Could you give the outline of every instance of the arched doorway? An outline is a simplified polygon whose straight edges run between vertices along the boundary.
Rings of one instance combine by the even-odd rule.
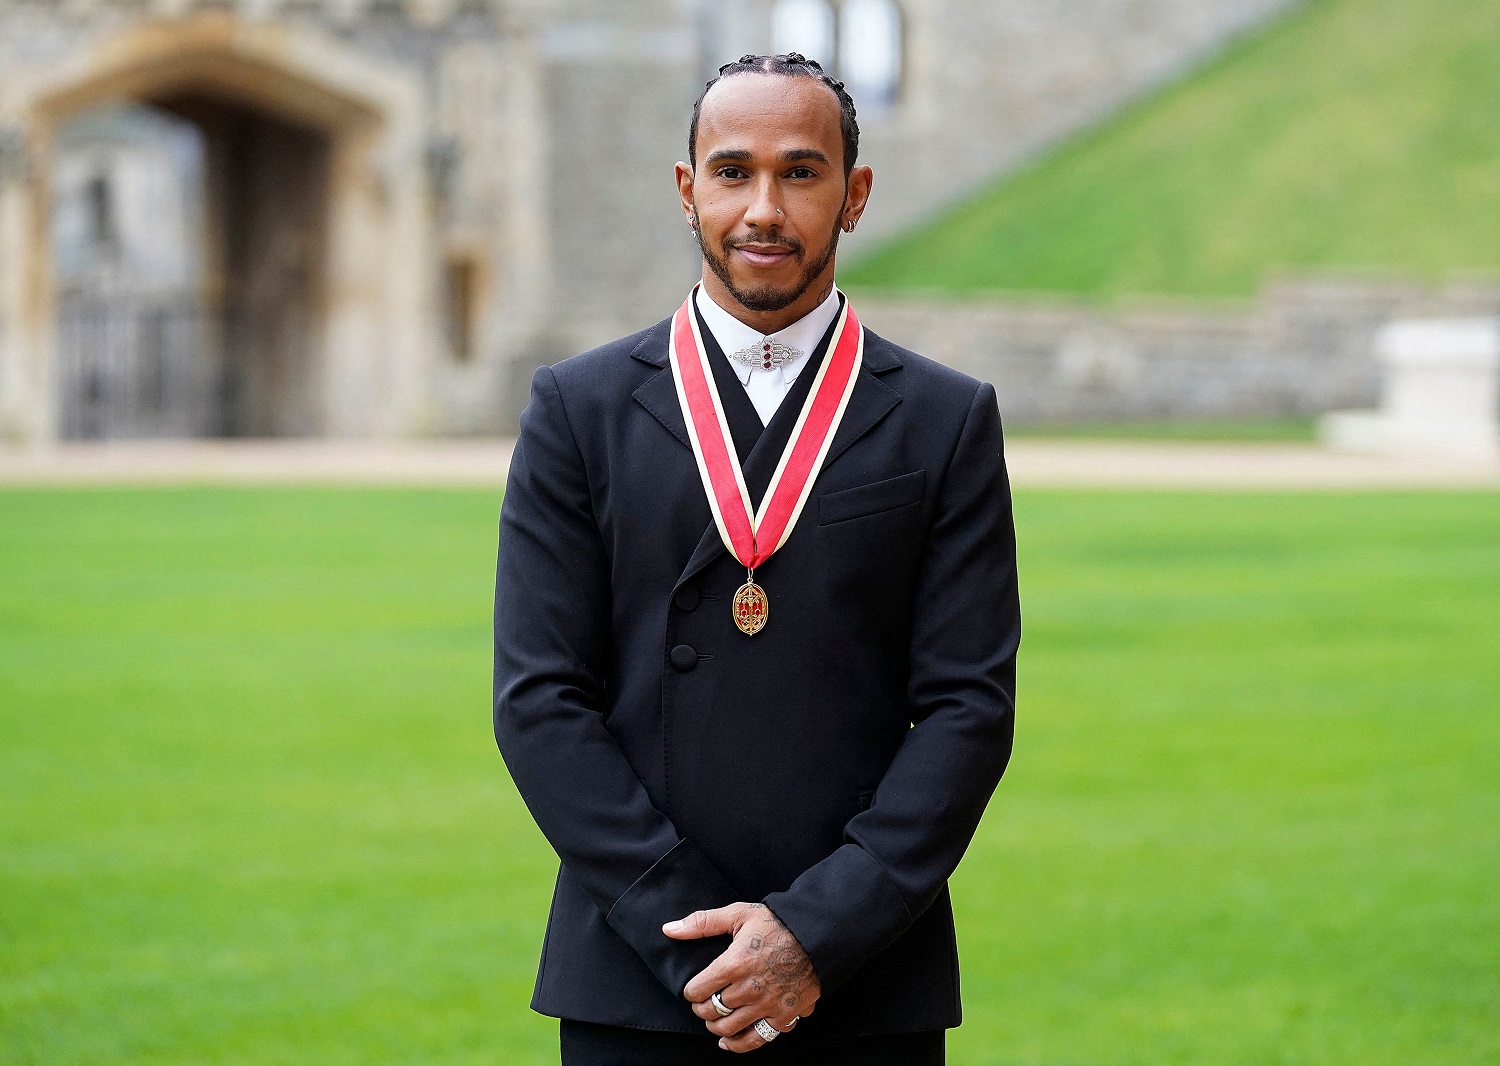
[[[63,439],[306,435],[319,432],[318,369],[325,293],[331,138],[325,132],[203,88],[179,86],[127,105],[109,104],[86,109],[58,127],[51,199],[52,259],[57,300],[56,388]]]
[[[38,79],[28,117],[33,169],[26,209],[30,264],[19,287],[2,294],[22,325],[16,347],[35,370],[27,392],[47,406],[25,435],[46,438],[335,435],[402,432],[415,399],[409,386],[419,369],[422,308],[415,281],[426,239],[417,87],[361,63],[328,40],[208,16],[138,29],[101,49],[85,67]],[[400,239],[404,256],[387,256],[391,241]]]

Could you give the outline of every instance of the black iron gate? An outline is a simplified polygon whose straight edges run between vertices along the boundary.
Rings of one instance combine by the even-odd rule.
[[[231,434],[234,384],[224,352],[225,316],[209,309],[197,294],[106,294],[95,292],[63,293],[59,309],[55,379],[60,403],[59,435],[67,439],[182,438]]]

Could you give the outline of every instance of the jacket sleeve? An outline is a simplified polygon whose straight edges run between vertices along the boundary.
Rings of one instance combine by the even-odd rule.
[[[501,511],[494,619],[493,723],[497,743],[521,796],[570,875],[589,893],[611,928],[630,944],[674,996],[727,946],[727,938],[676,942],[661,933],[661,925],[696,910],[724,906],[737,898],[728,882],[654,804],[604,722],[611,596],[610,565],[591,504],[587,474],[552,371],[542,367],[533,378],[531,401],[523,415]]]
[[[848,822],[841,847],[805,872],[787,889],[763,900],[807,950],[825,992],[847,980],[863,962],[896,939],[935,899],[960,860],[1009,761],[1013,737],[1015,661],[1021,635],[1012,513],[998,408],[992,385],[978,388],[939,490],[935,511],[913,597],[908,698],[913,723],[876,792],[872,806]]]

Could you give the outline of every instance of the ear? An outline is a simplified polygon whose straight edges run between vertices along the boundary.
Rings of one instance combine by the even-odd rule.
[[[682,209],[691,227],[696,225],[695,212],[693,201],[693,168],[687,163],[680,161],[675,164],[675,177]]]
[[[848,179],[845,205],[840,220],[841,228],[847,228],[850,223],[858,221],[866,207],[871,191],[873,180],[873,173],[870,167],[865,165],[856,165],[851,171]]]

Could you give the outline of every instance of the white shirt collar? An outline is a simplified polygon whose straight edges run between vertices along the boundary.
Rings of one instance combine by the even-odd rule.
[[[780,331],[766,335],[745,324],[720,307],[700,285],[697,289],[697,307],[725,355],[741,349],[762,344],[765,340],[778,341],[808,354],[812,353],[839,312],[839,290],[834,286],[827,298],[805,316]],[[786,382],[791,382],[805,363],[803,358],[784,366]],[[747,369],[734,364],[736,371]]]

